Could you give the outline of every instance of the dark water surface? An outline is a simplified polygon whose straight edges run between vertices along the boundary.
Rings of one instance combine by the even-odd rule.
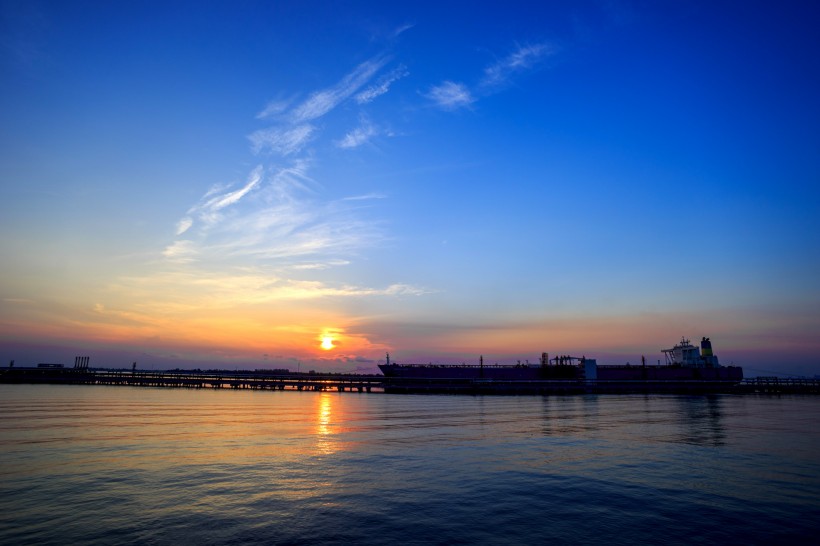
[[[538,543],[629,544],[636,543],[710,544],[723,543],[784,544],[816,542],[820,528],[820,397],[625,395],[494,397],[158,389],[121,387],[0,385],[0,544],[109,544],[342,543]]]

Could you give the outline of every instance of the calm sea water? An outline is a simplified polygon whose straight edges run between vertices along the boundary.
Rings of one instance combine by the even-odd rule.
[[[776,544],[816,542],[820,532],[820,397],[698,396],[659,396],[487,397],[297,392],[249,392],[118,387],[0,385],[0,543],[7,544],[175,544],[476,543],[690,544],[741,543]]]

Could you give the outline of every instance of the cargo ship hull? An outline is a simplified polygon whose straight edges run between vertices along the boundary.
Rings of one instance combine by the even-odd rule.
[[[494,365],[483,365],[483,357],[478,365],[399,364],[390,362],[389,355],[386,363],[378,365],[385,377],[385,391],[397,393],[424,392],[469,393],[534,393],[538,394],[561,393],[616,393],[649,392],[668,393],[731,392],[743,379],[742,368],[734,366],[721,366],[711,351],[711,344],[707,338],[703,338],[701,352],[684,339],[672,349],[664,350],[667,356],[667,365],[649,366],[644,364],[638,365],[598,366],[595,359],[562,356],[551,359],[543,352],[540,364]]]

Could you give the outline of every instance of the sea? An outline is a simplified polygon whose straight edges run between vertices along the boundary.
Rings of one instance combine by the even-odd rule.
[[[67,385],[0,385],[0,544],[609,544],[817,544],[820,539],[820,396],[724,395],[695,396],[665,395],[491,396],[229,390]]]

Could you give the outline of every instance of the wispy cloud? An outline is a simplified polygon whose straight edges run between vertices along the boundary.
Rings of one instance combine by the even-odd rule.
[[[276,127],[256,131],[249,136],[254,153],[266,152],[272,152],[287,156],[302,151],[304,147],[310,140],[315,131],[315,127],[309,124],[303,124],[294,127],[282,128]]]
[[[279,99],[271,101],[256,117],[260,119],[273,119],[278,122],[273,126],[255,131],[248,136],[253,152],[278,155],[284,157],[292,156],[302,153],[308,144],[318,136],[318,128],[312,122],[328,114],[344,101],[355,96],[356,103],[365,104],[388,91],[392,83],[407,74],[406,67],[400,66],[385,74],[373,85],[360,92],[384,67],[389,59],[385,56],[377,56],[360,64],[347,74],[336,84],[309,94],[308,98],[292,107],[290,99]],[[360,126],[348,132],[336,145],[342,148],[354,148],[363,144],[379,132],[373,123],[363,121]]]
[[[266,201],[270,202],[274,201],[291,202],[295,197],[293,191],[298,190],[307,193],[314,193],[313,187],[317,185],[309,173],[311,162],[308,158],[302,158],[293,161],[288,165],[275,169],[271,175],[269,187],[271,195],[266,195]]]
[[[216,264],[222,262],[233,263],[237,258],[252,259],[256,262],[274,262],[284,265],[293,260],[308,257],[331,257],[351,254],[363,248],[371,246],[382,240],[378,227],[352,217],[349,210],[337,210],[332,206],[307,206],[303,203],[293,203],[259,210],[249,215],[233,218],[223,223],[218,233],[210,233],[209,240],[201,245],[201,250]]]
[[[257,166],[251,173],[245,185],[241,188],[212,198],[202,205],[202,209],[213,211],[217,211],[236,203],[252,190],[259,186],[262,176],[263,170],[261,166]]]
[[[240,188],[234,189],[230,187],[215,187],[210,190],[201,198],[199,203],[190,208],[185,216],[177,222],[176,232],[177,236],[184,234],[193,226],[195,219],[205,226],[214,224],[221,219],[221,210],[236,204],[252,191],[260,186],[264,172],[263,166],[257,166],[250,174],[245,184]],[[177,258],[177,251],[173,251],[169,254],[166,249],[165,256]]]
[[[370,193],[366,194],[357,196],[346,197],[342,199],[345,201],[355,201],[377,199],[384,199],[388,197],[384,194],[380,193]]]
[[[482,78],[472,89],[465,84],[451,81],[445,81],[438,85],[432,87],[423,95],[441,109],[451,111],[470,106],[477,101],[479,97],[494,94],[513,78],[516,74],[535,69],[544,58],[554,53],[554,48],[544,42],[532,45],[521,46],[504,58],[486,67]]]
[[[296,270],[322,270],[337,267],[349,265],[351,262],[347,260],[331,260],[326,262],[317,262],[297,264],[291,266],[291,269]]]
[[[391,85],[396,81],[410,74],[405,66],[401,65],[387,74],[381,77],[375,84],[356,94],[355,99],[358,104],[365,104],[371,102],[376,98],[388,92]]]
[[[424,95],[439,107],[446,110],[454,110],[468,106],[475,101],[469,89],[463,84],[450,81],[446,81],[441,84],[433,87]]]
[[[309,299],[333,297],[419,295],[427,291],[410,285],[396,283],[381,287],[342,284],[318,279],[327,269],[349,264],[352,256],[385,240],[380,221],[362,216],[368,208],[360,205],[361,201],[386,198],[377,192],[334,200],[323,199],[323,186],[310,176],[314,150],[306,150],[311,143],[319,140],[325,123],[318,121],[346,101],[364,107],[389,92],[394,83],[410,74],[403,64],[381,74],[390,59],[381,54],[358,65],[335,84],[304,95],[304,101],[279,98],[268,102],[255,118],[272,122],[247,136],[253,153],[265,155],[265,163],[254,168],[243,183],[213,186],[175,225],[176,240],[167,245],[162,254],[172,270],[155,282],[177,284],[187,292],[199,290],[221,305],[287,299]],[[485,69],[482,81],[473,90],[466,84],[448,80],[429,88],[423,96],[445,111],[465,108],[517,73],[532,68],[551,51],[544,43],[520,48]],[[357,124],[333,143],[341,149],[355,149],[388,132],[361,112]],[[397,30],[396,35],[412,27],[408,25]]]
[[[366,143],[373,137],[379,134],[378,129],[371,123],[367,120],[363,119],[360,126],[347,133],[344,138],[336,142],[337,146],[344,149],[356,148]]]
[[[256,119],[269,119],[285,112],[293,101],[290,99],[280,99],[269,101],[265,108],[256,115]]]
[[[176,231],[176,235],[178,236],[186,232],[190,228],[193,223],[193,219],[187,216],[178,221]]]
[[[387,60],[381,56],[362,63],[346,76],[336,85],[324,90],[313,93],[307,100],[294,109],[292,116],[293,122],[298,124],[314,120],[326,114],[344,100],[349,97],[365,84],[383,67]]]
[[[177,234],[187,236],[170,243],[161,254],[168,262],[180,265],[196,262],[197,266],[217,273],[243,264],[264,267],[274,264],[279,268],[304,264],[306,258],[315,263],[334,264],[347,263],[347,256],[383,241],[380,222],[360,219],[360,208],[348,201],[321,201],[315,187],[319,187],[309,176],[309,161],[301,159],[279,169],[255,167],[243,185],[213,188],[177,223]]]
[[[495,86],[505,84],[513,74],[531,69],[544,58],[555,52],[552,47],[544,43],[522,46],[506,57],[489,66],[484,69],[484,77],[481,84],[487,86]]]
[[[193,311],[199,309],[225,309],[243,305],[295,300],[312,300],[331,297],[336,298],[416,296],[430,293],[425,288],[399,283],[376,287],[289,278],[273,271],[257,269],[244,269],[219,274],[207,273],[201,270],[191,271],[169,271],[151,276],[121,278],[111,289],[116,292],[124,292],[140,297],[141,308],[162,314]],[[167,295],[161,302],[151,296],[157,293]]]
[[[3,298],[2,302],[3,301],[7,303],[20,304],[30,304],[34,303],[34,301],[26,298]]]
[[[399,296],[404,295],[417,296],[428,292],[422,288],[404,284],[393,284],[383,288],[376,288],[351,285],[332,286],[318,281],[288,281],[275,289],[269,292],[269,296],[278,299],[312,299],[324,297],[350,297],[373,296]]]
[[[408,23],[403,25],[399,27],[392,33],[392,37],[395,38],[397,37],[408,30],[412,29],[415,25],[415,24]]]
[[[178,263],[188,263],[194,260],[197,253],[194,241],[189,240],[177,240],[164,249],[163,256],[171,261]]]

